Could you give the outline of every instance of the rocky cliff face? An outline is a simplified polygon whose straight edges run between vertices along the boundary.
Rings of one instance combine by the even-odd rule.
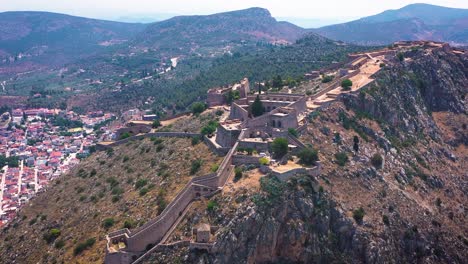
[[[432,112],[447,112],[453,115],[466,115],[468,110],[466,96],[468,89],[468,56],[454,53],[450,48],[445,47],[430,50],[424,49],[413,50],[402,53],[404,61],[400,62],[396,60],[388,67],[376,76],[376,81],[358,95],[345,96],[343,100],[346,105],[361,113],[365,113],[376,119],[386,123],[395,136],[412,137],[424,132],[434,138],[442,138],[443,134],[432,116]],[[462,130],[462,124],[452,126],[458,136],[458,141],[467,144],[466,128]]]
[[[306,178],[302,178],[306,188],[297,185],[283,186],[286,190],[276,199],[267,196],[258,199],[270,200],[274,204],[257,207],[253,204],[242,208],[233,220],[228,225],[225,232],[220,235],[219,241],[215,246],[216,255],[213,261],[219,263],[260,263],[282,261],[299,262],[303,263],[312,262],[329,262],[343,260],[350,260],[350,257],[360,257],[360,243],[352,243],[356,230],[350,220],[344,217],[343,213],[336,209],[323,193],[315,193]]]

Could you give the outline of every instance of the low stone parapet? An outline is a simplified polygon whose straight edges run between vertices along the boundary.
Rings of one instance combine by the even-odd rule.
[[[264,152],[268,151],[269,147],[269,145],[267,141],[257,141],[250,139],[245,139],[240,141],[239,142],[239,148],[243,148],[246,149],[250,148],[255,150],[259,152]]]
[[[258,156],[239,155],[233,155],[232,160],[232,164],[237,166],[242,165],[260,165],[260,160],[259,162],[260,157]]]
[[[189,247],[191,250],[196,249],[201,250],[205,250],[209,252],[211,252],[214,245],[214,243],[204,243],[190,242]]]

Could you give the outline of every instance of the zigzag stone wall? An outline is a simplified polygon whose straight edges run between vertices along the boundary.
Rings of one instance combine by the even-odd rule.
[[[218,188],[224,186],[233,171],[232,161],[232,157],[238,144],[237,142],[232,149],[227,154],[216,173],[193,178],[189,182],[178,194],[175,198],[165,209],[159,216],[140,227],[132,231],[124,229],[113,232],[108,235],[108,243],[105,262],[109,264],[118,263],[131,263],[138,256],[153,246],[158,244],[180,217],[183,217],[183,213],[189,204],[198,197],[203,196],[207,196],[217,191]],[[125,241],[127,246],[124,251],[111,252],[108,244],[116,241]],[[186,135],[191,133],[178,133],[178,135]],[[164,135],[169,135],[168,134],[159,134],[159,136]],[[151,135],[155,136],[156,132]]]

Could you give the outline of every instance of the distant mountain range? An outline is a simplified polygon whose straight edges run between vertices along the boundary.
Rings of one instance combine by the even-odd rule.
[[[468,43],[468,9],[457,9],[425,4],[412,4],[397,10],[389,10],[373,16],[362,18],[358,20],[346,23],[322,27],[312,31],[329,38],[362,45],[383,45],[402,40],[430,40],[448,42],[452,44],[465,45]]]
[[[250,42],[256,42],[261,41],[273,43],[292,43],[306,33],[306,30],[288,22],[278,22],[273,18],[268,10],[260,8],[252,8],[244,10],[235,11],[203,16],[179,16],[163,21],[149,24],[146,29],[135,37],[134,41],[134,45],[156,48],[178,49],[179,50],[186,48],[190,49],[202,47],[224,46],[229,43]]]
[[[0,63],[4,59],[12,58],[17,59],[23,57],[30,58],[34,61],[40,61],[49,64],[58,64],[70,62],[76,59],[91,55],[104,50],[109,46],[124,42],[132,38],[144,29],[146,25],[133,23],[124,23],[91,19],[53,13],[41,12],[6,12],[0,14]]]
[[[0,13],[0,66],[14,62],[31,62],[37,65],[55,66],[70,63],[79,59],[113,52],[125,55],[150,49],[160,57],[185,55],[191,52],[199,53],[200,49],[212,51],[214,47],[219,50],[240,43],[292,43],[308,31],[287,22],[278,22],[271,15],[268,10],[260,8],[251,8],[245,10],[229,12],[203,16],[179,16],[166,20],[149,24],[113,22],[45,12],[10,12]],[[26,70],[31,70],[29,66]]]
[[[287,44],[293,43],[307,33],[313,32],[331,39],[362,45],[384,45],[400,40],[429,40],[442,41],[462,45],[468,45],[468,9],[458,9],[422,4],[413,4],[397,10],[389,10],[377,15],[363,18],[355,21],[313,29],[305,29],[288,22],[277,21],[266,9],[258,8],[200,16],[177,16],[163,21],[146,24],[116,22],[85,18],[46,12],[10,12],[0,13],[0,65],[14,61],[31,62],[41,65],[60,65],[105,52],[117,50],[122,54],[150,49],[164,57],[196,53],[211,52],[215,49],[221,50],[240,43],[253,43],[258,42]]]

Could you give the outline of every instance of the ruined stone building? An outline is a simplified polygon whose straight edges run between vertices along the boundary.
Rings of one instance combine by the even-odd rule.
[[[234,91],[238,91],[239,93],[240,98],[245,98],[250,92],[250,86],[249,81],[246,77],[239,83],[235,84],[232,86],[217,88],[209,89],[207,93],[207,103],[209,107],[218,106],[223,105],[227,103],[227,98],[229,93]]]
[[[254,118],[250,113],[250,108],[257,96],[253,94],[242,97],[232,103],[229,118],[227,121],[220,124],[217,130],[215,138],[216,143],[225,148],[232,146],[237,140],[241,130],[246,130],[247,137],[241,140],[241,144],[249,145],[257,148],[264,148],[262,142],[269,138],[284,137],[288,136],[288,129],[298,129],[306,125],[305,117],[307,110],[307,96],[299,94],[277,93],[266,93],[258,95],[265,111],[263,115]],[[263,140],[253,140],[256,138]],[[258,141],[258,144],[254,143]]]

